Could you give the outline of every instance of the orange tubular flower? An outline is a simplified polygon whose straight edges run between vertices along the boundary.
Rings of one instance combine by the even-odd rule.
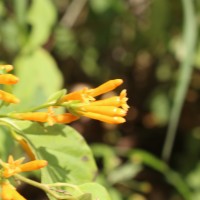
[[[8,182],[3,182],[1,186],[2,187],[1,198],[3,200],[27,200],[17,192],[15,187],[13,186]]]
[[[85,102],[85,100],[90,100],[88,101],[95,100],[94,97],[95,97],[102,94],[106,93],[113,90],[124,82],[123,81],[122,79],[115,79],[113,80],[107,81],[107,82],[101,85],[96,88],[92,89],[85,88],[81,90],[70,93],[64,96],[61,101],[62,102],[73,100],[80,100]]]
[[[108,81],[105,83],[94,89],[90,89],[88,92],[90,96],[95,97],[108,92],[113,90],[123,83],[123,80],[121,79],[114,79],[116,80],[112,80]]]
[[[75,116],[70,113],[64,113],[66,114],[62,114],[54,116],[54,122],[57,123],[63,123],[61,124],[66,123],[71,123],[71,122],[76,120],[80,118],[76,116]]]
[[[126,96],[126,90],[122,90],[120,94],[120,96],[115,96],[105,99],[92,102],[91,103],[90,105],[93,106],[110,106],[121,107],[126,111],[128,111],[129,105],[128,107],[127,102],[128,98]]]
[[[29,146],[29,145],[26,140],[25,140],[22,138],[17,139],[16,137],[17,140],[21,146],[27,154],[31,160],[35,160],[36,159],[34,154],[30,147]]]
[[[10,103],[14,103],[15,104],[20,102],[20,100],[18,98],[11,94],[3,91],[4,90],[0,90],[0,99],[6,102]]]
[[[16,84],[19,80],[19,78],[11,74],[0,74],[0,84],[10,84],[8,85],[12,84]]]
[[[92,103],[90,104],[81,104],[74,107],[74,111],[80,116],[83,116],[94,119],[104,122],[112,124],[118,124],[123,123],[126,121],[123,117],[126,115],[126,110],[119,108],[115,106],[104,106],[98,105],[100,106],[95,106],[91,105]]]
[[[118,124],[126,122],[125,118],[124,118],[127,112],[129,107],[127,104],[126,90],[122,90],[122,91],[119,96],[116,96],[101,100],[96,101],[94,98],[95,97],[113,90],[124,82],[120,79],[114,79],[116,80],[111,80],[103,84],[96,88],[92,89],[88,89],[86,88],[79,91],[76,91],[69,94],[65,95],[61,101],[62,102],[64,102],[62,106],[65,106],[65,101],[69,102],[73,101],[75,101],[70,104],[66,103],[66,108],[74,115],[79,116],[77,117],[83,116],[102,121],[107,123],[114,124]],[[80,102],[75,102],[78,100]]]
[[[39,122],[48,122],[52,120],[51,117],[51,115],[47,112],[28,112],[26,113],[12,113],[11,112],[10,117],[17,119],[23,120],[27,120]]]
[[[0,161],[1,166],[2,164],[3,170],[3,174],[2,172],[3,177],[8,178],[16,174],[21,172],[25,172],[30,171],[37,170],[46,166],[49,163],[45,160],[36,160],[28,162],[24,164],[20,164],[23,162],[24,158],[19,159],[15,161],[14,160],[12,156],[9,156],[8,161],[7,163],[6,163],[1,160]]]

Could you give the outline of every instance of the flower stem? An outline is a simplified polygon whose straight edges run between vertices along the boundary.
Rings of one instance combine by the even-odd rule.
[[[51,186],[47,184],[43,184],[29,179],[18,174],[15,174],[14,177],[21,181],[22,181],[33,186],[38,188],[42,190],[46,193],[47,193],[56,199],[63,200],[75,200],[77,199],[71,196],[68,195],[70,194],[58,195],[55,190],[54,192],[51,188],[52,187],[48,187]]]

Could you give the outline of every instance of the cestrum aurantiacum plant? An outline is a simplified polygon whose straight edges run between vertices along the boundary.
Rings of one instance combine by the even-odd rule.
[[[66,94],[66,90],[61,90],[54,94],[43,104],[33,108],[25,112],[12,112],[0,115],[1,118],[7,118],[21,120],[26,120],[43,123],[47,123],[50,127],[56,124],[68,124],[82,117],[86,117],[110,124],[120,124],[126,122],[125,117],[129,107],[126,100],[128,100],[126,90],[122,90],[118,96],[114,96],[104,99],[97,100],[96,97],[109,92],[112,91],[123,83],[123,80],[119,79],[113,79],[115,80],[110,80],[103,84],[95,88],[84,88],[80,90]],[[38,187],[58,199],[69,199],[66,194],[66,198],[62,196],[62,197],[56,194],[52,191],[50,186],[33,181],[19,174],[23,172],[37,170],[44,167],[49,163],[45,160],[39,160],[37,159],[27,143],[21,136],[15,136],[15,138],[21,145],[31,160],[23,164],[24,158],[14,160],[12,155],[10,155],[7,162],[0,159],[0,174],[1,196],[1,200],[24,200],[25,198],[17,192],[16,188],[10,183],[9,179],[14,177],[15,178]],[[0,65],[0,84],[7,85],[12,85],[18,83],[19,79],[14,75],[8,73],[13,70],[13,65]],[[0,90],[0,100],[2,100],[2,104],[16,104],[21,101],[14,95],[3,90]],[[56,109],[60,107],[66,108],[64,113],[57,114]],[[70,187],[71,184],[63,183],[64,186]]]

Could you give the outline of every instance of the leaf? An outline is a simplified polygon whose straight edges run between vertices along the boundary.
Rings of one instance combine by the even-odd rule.
[[[15,61],[16,76],[19,76],[20,82],[15,85],[15,89],[13,93],[21,100],[21,104],[16,106],[20,108],[25,108],[43,103],[53,93],[58,91],[61,87],[63,83],[63,79],[61,73],[58,68],[54,60],[46,50],[40,48],[31,54],[27,55],[23,55],[17,58]]]
[[[90,0],[90,5],[93,10],[97,13],[102,13],[109,9],[112,5],[113,1],[114,0]]]
[[[54,103],[55,104],[56,103],[66,94],[67,90],[65,89],[63,89],[54,93],[48,98],[47,102],[50,103]]]
[[[76,184],[82,184],[80,183],[90,182],[94,180],[96,175],[97,169],[90,149],[86,143],[83,137],[72,128],[68,126],[62,125],[47,126],[43,126],[38,123],[34,123],[29,121],[24,121],[5,119],[1,119],[0,121],[5,123],[15,129],[15,131],[25,138],[32,148],[35,153],[37,158],[44,159],[48,161],[49,165],[42,170],[42,182],[47,183],[64,182]]]
[[[100,158],[98,157],[102,158],[103,163],[103,167],[102,171],[105,173],[109,174],[113,169],[117,167],[120,163],[119,159],[116,154],[113,148],[110,146],[103,144],[93,144],[92,147],[91,147],[95,157]]]
[[[108,193],[104,187],[97,183],[91,182],[87,182],[89,183],[86,183],[76,186],[75,187],[70,189],[71,188],[66,188],[66,190],[71,194],[69,195],[73,196],[73,199],[80,200],[111,200],[111,199]],[[81,195],[79,194],[82,193]]]
[[[104,187],[96,183],[86,183],[79,186],[79,187],[81,190],[82,191],[86,193],[91,193],[92,197],[92,200],[111,200],[111,199],[108,193]]]
[[[92,200],[91,194],[85,193],[87,194],[84,194],[77,198],[77,200]]]
[[[0,129],[0,158],[5,161],[6,159],[7,161],[8,156],[11,152],[12,150],[12,146],[13,148],[14,144],[13,140],[11,136],[8,132],[8,131],[5,127],[1,126]]]
[[[56,10],[51,0],[33,0],[28,15],[28,21],[31,26],[31,32],[27,43],[25,46],[25,50],[31,50],[35,49],[40,46],[44,44],[47,40],[51,32],[52,27],[53,25],[56,21]]]
[[[117,168],[109,173],[108,178],[109,182],[113,184],[117,184],[116,183],[125,181],[130,180],[134,177],[142,170],[142,166],[137,164],[129,163],[127,163]]]
[[[155,118],[157,124],[161,126],[166,125],[167,121],[168,122],[170,111],[170,104],[168,95],[162,91],[160,91],[164,89],[162,88],[158,90],[157,90],[153,93],[152,98],[150,103],[150,107],[151,111],[153,114]]]

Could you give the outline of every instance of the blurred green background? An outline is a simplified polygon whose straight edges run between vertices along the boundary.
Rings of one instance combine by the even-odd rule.
[[[97,180],[107,188],[114,200],[200,200],[200,95],[200,41],[198,36],[200,20],[200,1],[190,0],[174,1],[162,0],[21,0],[0,0],[0,63],[7,63],[15,65],[15,72],[20,78],[20,83],[25,85],[16,86],[14,93],[20,93],[24,107],[43,102],[47,95],[61,88],[66,88],[70,91],[84,86],[95,87],[108,80],[122,77],[124,84],[117,90],[118,94],[122,88],[127,88],[130,108],[127,117],[127,122],[119,126],[107,125],[93,120],[83,119],[72,124],[86,139],[91,146],[100,170]]]

